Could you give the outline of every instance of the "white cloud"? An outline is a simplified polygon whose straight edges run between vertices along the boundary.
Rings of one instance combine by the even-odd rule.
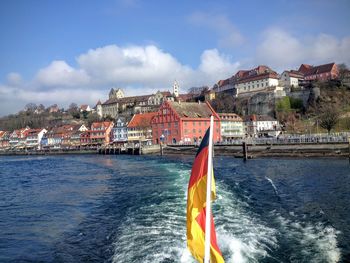
[[[134,95],[149,94],[158,90],[170,90],[175,79],[180,83],[181,92],[186,92],[191,86],[207,85],[211,86],[220,79],[230,77],[238,67],[239,63],[233,63],[228,56],[221,54],[216,49],[206,50],[202,53],[198,69],[180,63],[175,57],[153,45],[120,47],[116,45],[111,45],[93,49],[77,57],[77,67],[72,67],[64,61],[54,61],[47,67],[39,69],[31,81],[23,81],[18,73],[9,73],[7,83],[0,86],[0,115],[18,111],[30,102],[47,105],[56,103],[63,107],[67,106],[72,102],[94,105],[98,99],[105,100],[111,87],[121,87],[127,95]]]
[[[83,70],[79,69],[75,69],[70,66],[64,61],[54,61],[47,67],[39,70],[34,80],[34,81],[39,83],[37,85],[45,87],[70,87],[84,85],[88,84],[90,80],[89,76]]]
[[[283,71],[284,69],[297,68],[303,63],[316,65],[331,62],[350,64],[350,37],[339,39],[331,35],[323,34],[323,33],[316,36],[311,36],[303,38],[294,36],[288,32],[279,28],[271,28],[263,32],[261,42],[256,51],[255,60],[257,64],[266,64],[279,71]]]
[[[218,42],[219,46],[227,48],[233,48],[243,43],[245,39],[239,31],[226,15],[220,14],[212,14],[201,12],[197,12],[192,14],[189,18],[190,23],[197,26],[205,27],[213,31],[218,34]]]
[[[107,83],[112,84],[117,83],[123,86],[131,84],[155,87],[159,88],[169,84],[169,79],[178,78],[182,78],[192,73],[192,69],[179,63],[174,57],[167,53],[152,45],[146,46],[134,46],[122,48],[115,45],[90,50],[85,54],[80,55],[77,60],[81,68],[98,83]]]
[[[7,75],[7,83],[11,85],[20,85],[22,82],[22,78],[20,74],[18,73],[12,72]]]

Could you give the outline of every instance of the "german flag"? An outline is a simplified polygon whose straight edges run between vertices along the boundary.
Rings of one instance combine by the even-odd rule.
[[[188,187],[187,212],[187,245],[193,256],[200,262],[204,262],[205,244],[205,229],[206,207],[207,170],[208,170],[209,139],[209,129],[208,129],[201,143],[195,158],[192,168],[191,175]],[[211,229],[210,240],[211,238],[210,247],[210,262],[213,263],[217,262],[218,263],[224,262],[221,252],[217,244],[214,222],[212,214],[211,215]],[[214,177],[212,172],[211,199],[213,200],[216,198]]]

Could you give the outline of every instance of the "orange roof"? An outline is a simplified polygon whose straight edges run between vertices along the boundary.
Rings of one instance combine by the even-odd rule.
[[[91,128],[107,128],[111,125],[112,125],[113,122],[109,121],[105,121],[103,122],[96,122],[92,123]]]
[[[139,127],[144,127],[151,126],[151,121],[153,117],[157,115],[157,112],[147,112],[149,113],[135,114],[131,120],[128,125],[128,128]]]
[[[0,131],[0,138],[4,137],[7,133],[7,131]]]

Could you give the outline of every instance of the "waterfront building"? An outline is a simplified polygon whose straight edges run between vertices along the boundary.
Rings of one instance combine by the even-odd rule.
[[[221,141],[220,128],[220,119],[217,113],[213,109],[208,102],[203,103],[199,102],[169,102],[169,101],[162,104],[156,115],[152,120],[153,143],[158,144],[161,142],[168,144],[185,143],[199,143],[202,139],[206,131],[210,124],[210,116],[214,115],[214,142]]]
[[[80,134],[79,139],[80,137],[80,145],[84,146],[87,145],[91,144],[90,131],[88,130],[89,131],[85,131],[81,133]]]
[[[337,79],[339,75],[339,71],[337,65],[334,63],[327,63],[329,64],[325,64],[316,66],[312,66],[307,64],[303,64],[299,67],[298,71],[302,74],[303,74],[306,81],[312,81],[316,80],[321,81],[326,81],[330,80]]]
[[[10,134],[9,139],[9,146],[12,147],[24,147],[25,145],[26,138],[27,134],[27,131],[31,129],[28,127],[26,127],[21,129],[15,130]]]
[[[45,133],[46,135],[47,131],[46,129],[31,129],[27,131],[26,142],[26,147],[41,149],[41,141]]]
[[[110,136],[112,129],[114,125],[114,122],[108,121],[105,121],[101,122],[95,122],[91,124],[90,137],[91,143],[96,144],[102,145],[109,144],[110,142]]]
[[[280,133],[281,131],[279,122],[275,119],[267,115],[258,115],[252,114],[254,115],[249,115],[244,117],[244,122],[245,126],[246,136],[251,137],[277,137]]]
[[[234,140],[241,139],[245,137],[245,130],[243,120],[240,116],[234,113],[218,113],[219,116],[221,121],[221,133],[222,141],[225,142],[231,142]]]
[[[116,122],[115,126],[112,130],[112,142],[115,143],[124,143],[128,141],[128,126],[127,128],[128,123],[125,117],[119,117]]]
[[[63,136],[64,136],[64,129],[61,127],[51,127],[53,128],[49,129],[42,139],[41,143],[43,148],[49,147],[52,148],[61,148]]]
[[[9,145],[9,139],[10,133],[7,131],[0,131],[0,148],[5,148],[9,147],[10,143]]]
[[[75,147],[80,145],[80,135],[84,132],[88,131],[88,128],[83,124],[81,125],[74,125],[72,130],[70,134],[69,141],[69,145],[71,146],[75,146]]]
[[[130,121],[127,126],[127,132],[128,142],[131,142],[136,143],[140,142],[144,144],[151,144],[152,142],[152,126],[151,121],[153,117],[158,113],[156,112],[150,112],[146,113],[143,113],[135,114]]]

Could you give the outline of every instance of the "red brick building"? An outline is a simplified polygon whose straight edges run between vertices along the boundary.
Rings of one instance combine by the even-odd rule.
[[[152,127],[153,143],[157,144],[162,141],[167,144],[186,143],[199,143],[204,136],[205,132],[210,124],[210,116],[214,115],[214,142],[221,141],[220,124],[220,118],[210,105],[208,102],[204,103],[186,102],[174,102],[168,101],[163,103],[156,115],[151,121]]]
[[[336,64],[334,63],[328,63],[330,64],[326,64],[317,66],[306,65],[308,64],[303,64],[300,66],[298,71],[302,73],[304,75],[304,79],[307,81],[317,80],[321,81],[325,81],[335,79],[337,79],[339,74],[338,68]]]

